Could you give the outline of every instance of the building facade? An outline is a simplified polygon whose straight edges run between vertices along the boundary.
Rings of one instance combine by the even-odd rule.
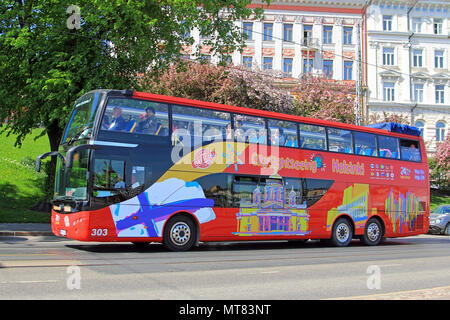
[[[445,139],[450,123],[450,71],[449,67],[450,49],[449,29],[450,25],[450,1],[437,1],[373,0],[367,10],[367,36],[368,48],[367,52],[368,98],[368,115],[383,117],[383,113],[400,115],[414,125],[423,129],[423,136],[427,146],[427,150],[431,156],[435,151],[436,143]]]
[[[286,0],[271,2],[270,6],[265,6],[263,19],[252,19],[234,22],[248,36],[243,52],[234,51],[230,62],[234,65],[242,65],[252,68],[279,71],[284,82],[294,82],[305,73],[325,76],[333,80],[348,81],[355,85],[355,96],[358,100],[359,114],[364,124],[375,118],[381,121],[385,115],[399,115],[411,124],[423,129],[423,134],[430,156],[434,153],[437,142],[444,140],[450,125],[450,32],[450,0]],[[192,30],[195,44],[187,48],[185,54],[194,57],[197,45],[201,54],[213,63],[218,63],[220,58],[208,55],[210,48],[203,45],[199,30]],[[262,2],[254,0],[251,6],[261,6]]]
[[[246,46],[242,53],[237,51],[232,54],[232,64],[237,65],[243,65],[254,68],[282,71],[284,79],[298,79],[303,73],[311,73],[319,75],[324,75],[332,79],[355,81],[357,76],[358,70],[355,60],[362,45],[361,25],[363,8],[365,2],[360,0],[313,1],[297,0],[289,0],[287,1],[272,1],[269,7],[264,6],[264,15],[261,20],[251,19],[244,21],[236,21],[235,25],[241,29],[247,35]],[[214,63],[218,62],[219,57],[208,57],[209,48],[201,46],[202,41],[198,30],[193,30],[192,34],[196,42],[185,52],[193,56],[196,45],[200,44],[200,49],[205,58],[210,59]],[[261,6],[262,2],[254,0],[252,6]]]

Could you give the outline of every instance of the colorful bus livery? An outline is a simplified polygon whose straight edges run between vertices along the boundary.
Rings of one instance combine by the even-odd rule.
[[[56,235],[84,241],[116,241],[137,243],[163,242],[169,250],[187,250],[200,242],[215,241],[327,239],[336,246],[346,246],[356,237],[368,245],[377,245],[383,238],[415,235],[428,232],[429,181],[426,155],[422,138],[413,132],[399,133],[394,130],[363,127],[237,107],[131,91],[95,90],[77,100],[58,151],[41,155],[37,160],[37,170],[41,160],[48,156],[58,156],[52,215],[52,230]]]

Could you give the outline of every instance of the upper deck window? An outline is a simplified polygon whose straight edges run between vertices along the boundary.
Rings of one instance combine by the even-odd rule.
[[[76,101],[74,109],[71,116],[61,143],[72,142],[79,139],[91,137],[92,129],[97,108],[101,99],[102,94],[97,92],[98,93],[89,93],[83,96]]]
[[[231,117],[230,113],[206,109],[183,106],[172,106],[172,112],[173,128],[172,141],[174,145],[181,143],[186,146],[195,144],[196,142],[213,141],[223,140],[226,135],[227,129],[231,128]],[[193,143],[191,144],[188,140],[189,140]]]
[[[169,132],[168,127],[168,108],[167,104],[135,99],[111,98],[108,102],[105,113],[102,120],[101,129],[109,131],[143,134],[157,136],[168,136]]]
[[[380,135],[378,138],[379,156],[381,157],[397,159],[399,158],[398,145],[398,140],[397,138]]]
[[[300,147],[303,148],[321,150],[326,150],[327,146],[326,145],[326,132],[325,127],[313,125],[304,124],[300,123],[299,125],[300,135]]]
[[[298,147],[297,130],[297,126],[294,122],[274,120],[270,119],[268,120],[269,132],[269,140],[271,145],[285,146],[292,147]]]
[[[353,153],[352,138],[351,131],[334,128],[328,128],[328,133],[329,151],[339,152],[344,153]]]
[[[371,134],[359,132],[354,132],[355,150],[355,154],[373,156],[377,156],[376,137],[374,134]]]
[[[265,121],[263,118],[251,116],[243,115],[236,115],[234,118],[234,137],[237,142],[243,142],[263,144],[267,143],[266,139],[267,133],[265,125]]]
[[[418,162],[421,161],[421,156],[419,146],[419,142],[415,140],[400,139],[401,160],[407,160],[414,161]]]

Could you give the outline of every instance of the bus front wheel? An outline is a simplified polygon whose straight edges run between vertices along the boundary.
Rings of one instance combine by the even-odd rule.
[[[186,216],[182,215],[177,215],[169,220],[166,225],[164,230],[163,243],[166,247],[168,249],[172,251],[186,251],[192,248],[195,243],[196,239],[196,233],[197,231],[196,226],[192,219]]]

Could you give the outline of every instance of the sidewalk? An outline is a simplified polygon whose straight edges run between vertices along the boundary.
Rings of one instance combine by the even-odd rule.
[[[51,230],[51,224],[41,223],[0,223],[0,237],[3,236],[52,236],[54,235]]]

